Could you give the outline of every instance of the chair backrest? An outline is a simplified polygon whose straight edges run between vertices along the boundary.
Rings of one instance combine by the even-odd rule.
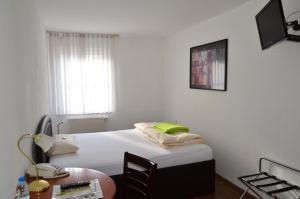
[[[157,168],[157,164],[149,160],[139,156],[125,152],[124,158],[123,189],[123,195],[124,199],[128,199],[139,198],[149,199],[152,198],[154,182],[154,179],[156,174]]]

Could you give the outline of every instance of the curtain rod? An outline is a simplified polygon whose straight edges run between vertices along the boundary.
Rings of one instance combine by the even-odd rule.
[[[90,34],[99,35],[106,36],[119,37],[119,34],[115,34],[103,33],[97,33],[81,32],[70,32],[58,31],[54,31],[46,30],[46,32],[50,34],[53,33],[60,34],[58,33],[65,34],[79,34],[81,36],[85,36],[83,35]]]

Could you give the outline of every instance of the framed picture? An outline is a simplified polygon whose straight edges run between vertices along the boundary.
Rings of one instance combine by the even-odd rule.
[[[228,39],[218,41],[214,42],[203,45],[190,48],[190,88],[197,89],[206,89],[211,90],[226,91],[227,87],[227,55]]]

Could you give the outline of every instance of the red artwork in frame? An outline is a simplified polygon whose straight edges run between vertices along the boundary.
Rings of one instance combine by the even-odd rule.
[[[190,88],[199,89],[217,90],[222,91],[226,91],[227,87],[227,57],[228,39],[218,41],[199,46],[193,47],[190,50]]]

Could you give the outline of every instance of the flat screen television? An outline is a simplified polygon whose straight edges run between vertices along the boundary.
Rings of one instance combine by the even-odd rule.
[[[281,0],[270,0],[266,6],[256,15],[256,20],[258,28],[260,39],[262,49],[265,49],[285,38],[288,37],[287,27],[286,23],[283,9],[282,5]]]

